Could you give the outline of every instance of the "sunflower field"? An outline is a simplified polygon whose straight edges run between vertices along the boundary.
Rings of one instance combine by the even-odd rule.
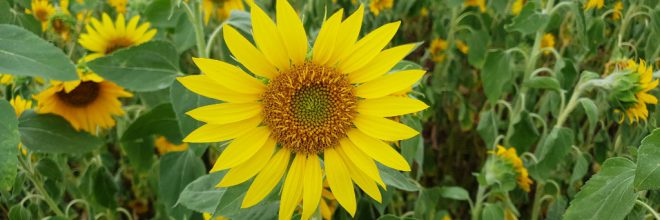
[[[252,220],[271,219],[486,220],[586,220],[660,220],[660,88],[660,0],[72,0],[0,0],[0,219],[97,220],[175,219]]]

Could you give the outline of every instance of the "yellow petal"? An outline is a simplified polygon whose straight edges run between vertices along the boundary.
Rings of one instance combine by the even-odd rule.
[[[353,119],[353,123],[359,130],[368,135],[374,138],[382,140],[391,141],[395,141],[407,139],[416,136],[419,132],[403,124],[396,122],[392,120],[381,117],[362,114],[357,114],[357,116]]]
[[[386,187],[380,175],[380,173],[374,161],[355,146],[348,138],[340,139],[340,147],[336,148],[338,152],[347,156],[351,161],[354,164],[364,173],[379,184],[384,187]]]
[[[238,67],[221,61],[204,58],[193,58],[194,63],[199,67],[202,72],[217,83],[236,92],[252,94],[261,94],[265,90],[266,86],[260,81],[249,75]]]
[[[214,172],[235,167],[242,164],[255,154],[267,141],[270,135],[270,130],[266,127],[257,127],[232,141],[221,154],[216,161],[216,162],[210,172]]]
[[[428,108],[428,105],[418,100],[406,97],[385,96],[380,98],[372,99],[367,99],[359,101],[358,104],[357,111],[362,114],[373,115],[371,116],[389,117],[403,115],[420,111]]]
[[[183,141],[193,143],[209,143],[225,141],[233,139],[238,137],[246,133],[259,125],[263,120],[262,115],[258,115],[254,117],[245,120],[227,124],[220,125],[212,124],[206,124],[196,129],[189,134]]]
[[[341,151],[337,151],[346,165],[348,169],[350,175],[354,182],[366,193],[376,201],[381,202],[382,198],[378,187],[375,182],[371,179],[364,173],[354,164],[350,160],[347,155],[343,154]]]
[[[379,53],[389,42],[393,38],[399,27],[401,21],[397,21],[384,25],[373,31],[360,40],[355,44],[354,49],[348,57],[344,60],[342,60],[339,66],[339,70],[344,73],[351,73],[362,68],[374,59]]]
[[[202,121],[213,124],[226,124],[234,122],[240,121],[251,118],[261,113],[262,105],[261,103],[224,103],[220,104],[214,104],[201,107],[192,110],[186,113],[188,115],[197,120]]]
[[[306,33],[302,23],[296,12],[286,0],[277,0],[276,6],[277,14],[277,26],[281,35],[284,40],[284,42],[293,65],[294,64],[304,63],[308,48],[308,43]]]
[[[255,205],[265,198],[280,181],[288,165],[290,157],[291,152],[283,147],[269,160],[267,166],[262,169],[258,174],[248,190],[242,203],[241,208],[247,208]]]
[[[219,84],[205,75],[190,75],[192,76],[179,77],[176,79],[180,82],[188,89],[193,92],[203,96],[211,98],[228,102],[237,103],[242,103],[255,102],[261,98],[261,94],[248,94],[237,92],[232,91]]]
[[[421,70],[405,70],[380,77],[372,81],[370,81],[361,85],[356,88],[356,96],[369,99],[374,98],[378,98],[398,92],[410,87],[414,84],[424,75],[425,71]]]
[[[384,50],[379,54],[370,62],[365,66],[357,71],[353,72],[348,75],[349,80],[353,83],[361,83],[370,81],[379,77],[383,75],[388,72],[408,54],[410,53],[415,46],[415,44],[406,44],[408,45],[403,45]]]
[[[358,37],[360,32],[363,19],[364,11],[364,5],[361,4],[359,8],[351,15],[340,24],[339,30],[341,30],[341,34],[337,35],[334,49],[333,54],[328,62],[332,66],[341,60],[347,57],[352,51],[354,45]]]
[[[326,65],[332,55],[333,50],[335,47],[336,36],[339,31],[339,29],[341,22],[341,18],[343,13],[343,9],[341,9],[334,14],[323,23],[321,28],[316,38],[313,48],[313,53],[312,58],[313,62],[319,65]]]
[[[297,154],[293,161],[291,166],[286,177],[282,190],[281,201],[280,200],[279,220],[289,220],[292,216],[295,209],[302,198],[303,192],[304,173],[306,169],[306,155]]]
[[[234,186],[242,183],[248,180],[253,177],[266,166],[268,161],[273,154],[276,146],[276,142],[273,138],[269,138],[267,142],[246,162],[229,170],[229,172],[225,175],[221,181],[216,187],[225,187]]]
[[[367,135],[356,129],[353,129],[346,134],[352,142],[363,152],[375,160],[384,165],[398,170],[405,171],[410,171],[410,167],[406,160],[395,150],[391,146],[380,140],[371,137]]]
[[[323,174],[320,166],[320,162],[318,157],[316,154],[308,155],[308,157],[305,166],[304,173],[303,202],[303,206],[302,219],[309,219],[315,212],[318,207],[322,192],[323,182]]]
[[[340,156],[334,149],[329,148],[324,151],[324,163],[326,170],[326,178],[333,194],[341,206],[352,216],[354,216],[356,209],[356,202],[353,185],[347,168]]]
[[[264,77],[269,78],[276,76],[277,70],[274,65],[270,63],[260,51],[239,33],[239,32],[229,25],[224,25],[223,32],[225,42],[232,54],[237,60],[239,62],[254,74]]]
[[[266,59],[276,66],[280,71],[287,70],[290,65],[287,50],[276,26],[268,15],[257,5],[252,5],[251,10],[251,14],[254,40],[257,46],[262,52]],[[291,38],[286,40],[292,40]]]

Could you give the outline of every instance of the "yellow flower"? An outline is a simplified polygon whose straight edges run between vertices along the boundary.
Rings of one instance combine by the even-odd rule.
[[[612,19],[614,20],[618,20],[620,19],[622,15],[621,11],[623,10],[624,6],[622,2],[622,1],[618,0],[614,5],[614,9],[613,7],[614,12],[612,14]]]
[[[229,219],[222,216],[216,217],[217,218],[213,218],[212,214],[208,213],[203,213],[203,219],[206,220],[229,220]]]
[[[13,76],[9,74],[0,74],[0,85],[4,84],[5,85],[11,84],[13,81]]]
[[[508,161],[512,164],[516,171],[517,175],[517,181],[520,188],[527,192],[531,191],[530,190],[530,186],[533,182],[528,175],[528,170],[524,166],[522,161],[516,152],[515,148],[511,148],[507,149],[502,146],[498,145],[496,150],[495,155]]]
[[[544,34],[542,39],[541,42],[541,48],[554,48],[555,46],[555,37],[554,35],[550,33],[545,33],[547,34]],[[547,55],[551,53],[551,51],[547,50],[545,50],[543,51],[544,55]]]
[[[17,116],[17,117],[21,117],[20,116],[24,111],[32,108],[32,101],[30,100],[25,100],[19,95],[20,96],[16,96],[14,99],[10,100],[10,103],[11,105],[14,109]]]
[[[209,20],[214,11],[218,20],[222,21],[229,18],[231,11],[235,10],[239,10],[241,11],[245,10],[243,0],[203,0],[202,3],[204,15],[204,23],[208,23]],[[253,0],[246,0],[246,3],[249,5],[253,4]]]
[[[24,11],[28,14],[32,14],[36,19],[36,20],[40,22],[42,27],[42,31],[45,31],[48,25],[48,21],[50,18],[55,12],[55,7],[46,0],[32,0],[31,5],[31,9],[27,9]]]
[[[149,30],[150,23],[146,22],[138,26],[139,16],[135,16],[127,23],[123,15],[119,14],[115,22],[112,21],[108,14],[102,14],[102,22],[95,18],[91,18],[91,24],[86,25],[86,33],[81,34],[79,42],[83,47],[93,52],[84,59],[88,61],[111,53],[119,49],[141,44],[152,39],[157,31],[153,29]]]
[[[231,25],[225,25],[223,31],[225,43],[234,58],[256,77],[249,74],[239,67],[223,61],[199,58],[192,59],[204,74],[177,78],[183,85],[195,93],[226,102],[197,108],[186,113],[193,118],[208,123],[190,133],[183,141],[195,143],[231,141],[219,157],[210,172],[229,170],[217,187],[226,187],[238,185],[254,177],[242,203],[243,209],[256,205],[286,176],[282,187],[279,219],[290,219],[298,204],[302,201],[302,219],[308,219],[317,209],[321,200],[324,175],[337,202],[353,216],[356,210],[356,200],[353,182],[375,201],[382,201],[378,185],[385,186],[374,161],[397,170],[410,171],[410,166],[396,150],[385,142],[407,139],[419,134],[414,129],[385,118],[421,111],[429,107],[422,102],[408,97],[395,97],[391,94],[413,85],[425,74],[424,70],[410,70],[387,73],[413,49],[416,44],[407,44],[383,50],[399,29],[400,22],[389,23],[380,27],[358,40],[364,13],[364,6],[342,21],[343,8],[331,16],[322,25],[308,57],[308,38],[300,18],[286,0],[278,0],[276,4],[277,25],[258,5],[251,6],[252,30],[255,46]]]
[[[35,96],[35,99],[38,103],[37,112],[41,114],[51,113],[62,116],[65,119],[77,130],[83,130],[95,134],[98,128],[104,129],[113,127],[116,123],[112,116],[119,116],[125,114],[121,107],[121,103],[117,98],[124,97],[130,97],[133,95],[114,83],[105,80],[93,73],[83,73],[79,71],[80,80],[63,82],[53,81],[50,87]]]
[[[117,13],[121,14],[125,14],[126,12],[128,0],[108,0],[109,5],[113,7]]]
[[[645,60],[640,60],[639,64],[632,60],[628,60],[623,66],[626,70],[632,71],[638,82],[635,84],[635,95],[636,101],[630,105],[625,109],[616,109],[615,112],[624,112],[619,123],[624,122],[624,116],[628,117],[630,123],[647,119],[649,114],[647,107],[648,104],[657,104],[659,100],[648,92],[657,87],[659,82],[657,79],[653,81],[653,74],[652,65],[646,66]]]
[[[465,0],[464,3],[465,6],[470,6],[479,7],[480,12],[484,13],[485,11],[486,13],[486,0]]]
[[[515,0],[515,1],[512,6],[511,10],[513,15],[519,15],[522,10],[527,1],[528,0]]]
[[[429,11],[428,8],[424,7],[423,6],[420,10],[420,15],[423,17],[427,17],[429,15]]]
[[[71,24],[67,18],[69,18],[68,16],[59,14],[61,15],[57,16],[53,16],[51,20],[50,21],[50,29],[60,36],[60,38],[64,41],[68,41],[70,38]]]
[[[455,42],[456,46],[461,53],[466,54],[469,52],[469,48],[464,42],[460,40],[456,40]]]
[[[391,9],[393,6],[394,0],[371,0],[370,6],[369,7],[371,12],[376,16],[378,16],[382,10]]]
[[[587,10],[594,8],[600,9],[603,8],[604,4],[604,0],[587,0],[587,2],[584,6],[584,9]]]
[[[179,145],[176,145],[167,140],[164,136],[160,136],[155,140],[154,144],[156,147],[160,155],[161,154],[162,155],[169,152],[184,151],[188,149],[188,145],[187,143],[183,143]]]
[[[432,61],[437,62],[442,62],[446,56],[446,52],[445,52],[448,46],[447,42],[443,39],[439,38],[435,38],[431,43],[428,49],[432,59]]]
[[[442,220],[452,220],[451,216],[448,214],[444,216],[443,216]]]

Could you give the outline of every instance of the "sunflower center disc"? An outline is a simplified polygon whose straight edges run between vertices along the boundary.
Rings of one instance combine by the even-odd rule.
[[[264,108],[263,112],[265,124],[271,129],[276,140],[285,147],[295,152],[312,154],[321,152],[326,148],[335,146],[341,137],[345,137],[346,132],[352,127],[352,120],[356,113],[357,99],[353,91],[353,87],[345,76],[333,68],[324,67],[309,62],[299,65],[294,65],[290,70],[282,72],[276,77],[272,79],[263,96]]]
[[[57,97],[67,103],[71,105],[80,107],[85,106],[91,103],[96,100],[98,96],[100,91],[100,87],[99,83],[94,82],[90,81],[85,81],[80,83],[77,87],[68,93],[67,94],[64,90],[57,92]]]
[[[36,10],[35,11],[35,17],[37,17],[37,21],[38,20],[43,22],[48,20],[48,12],[46,8],[40,8]]]
[[[105,54],[109,54],[119,49],[125,48],[130,46],[134,44],[133,43],[130,39],[126,38],[117,38],[112,40],[111,40],[107,46],[107,48]]]

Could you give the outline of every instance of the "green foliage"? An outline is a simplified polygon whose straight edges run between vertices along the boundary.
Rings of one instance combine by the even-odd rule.
[[[6,100],[0,100],[0,121],[3,121],[0,125],[0,191],[8,191],[12,186],[18,170],[16,169],[18,161],[17,156],[19,152],[17,148],[19,143],[18,121],[11,105]]]
[[[648,136],[642,140],[641,146],[639,148],[638,152],[637,167],[635,173],[634,185],[637,190],[656,190],[660,188],[660,129],[656,129]]]
[[[63,154],[82,154],[87,153],[99,148],[104,142],[98,138],[82,131],[77,131],[66,121],[62,118],[57,116],[48,114],[42,115],[32,111],[28,111],[23,113],[19,119],[18,129],[21,136],[21,143],[29,149],[37,152]]]

